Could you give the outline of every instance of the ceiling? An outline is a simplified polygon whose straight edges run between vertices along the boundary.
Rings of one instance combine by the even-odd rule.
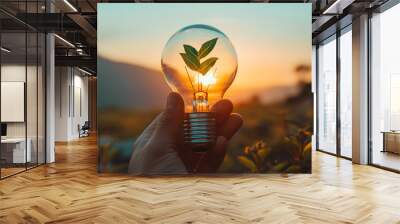
[[[47,5],[45,0],[34,1],[8,0],[1,0],[0,5],[0,19],[3,32],[15,33],[26,30],[24,28],[41,32],[54,32],[59,36],[56,38],[56,65],[62,65],[79,66],[87,68],[95,73],[96,69],[96,57],[97,3],[122,3],[155,2],[159,3],[166,2],[189,2],[191,1],[174,0],[170,1],[162,0],[69,0],[47,0]],[[387,0],[252,0],[248,1],[238,0],[207,0],[202,2],[243,2],[262,3],[266,2],[271,3],[312,3],[313,14],[312,21],[313,42],[315,43],[334,32],[337,26],[339,20],[344,21],[340,24],[345,27],[346,23],[351,23],[351,17],[382,4]],[[7,38],[13,39],[11,34],[7,34]],[[19,37],[14,39],[18,41]]]

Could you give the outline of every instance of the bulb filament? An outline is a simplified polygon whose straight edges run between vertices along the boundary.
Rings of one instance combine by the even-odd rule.
[[[209,71],[205,74],[204,75],[198,72],[194,73],[196,74],[191,75],[185,65],[185,67],[186,71],[193,90],[193,99],[192,104],[193,108],[193,112],[209,112],[208,97],[208,91],[209,87],[215,84],[216,84],[217,80],[215,76],[216,74],[217,68],[214,69],[214,71]]]

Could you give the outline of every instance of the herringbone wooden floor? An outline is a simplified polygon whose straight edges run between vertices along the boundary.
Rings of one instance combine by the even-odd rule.
[[[7,179],[0,181],[0,223],[179,223],[374,223],[400,223],[400,175],[367,166],[352,165],[351,162],[321,153],[313,153],[313,175],[270,175],[214,177],[178,177],[160,178],[130,177],[119,175],[100,175],[96,173],[96,150],[94,138],[87,138],[81,141],[57,145],[57,163],[40,167]]]

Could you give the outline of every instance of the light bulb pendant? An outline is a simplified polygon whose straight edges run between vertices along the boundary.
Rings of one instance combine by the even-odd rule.
[[[213,112],[193,112],[191,113],[186,113],[184,121],[184,142],[192,151],[197,152],[205,152],[215,145],[216,139],[217,130],[216,123],[216,114]]]

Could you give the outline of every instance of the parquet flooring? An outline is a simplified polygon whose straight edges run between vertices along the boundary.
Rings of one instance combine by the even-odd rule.
[[[1,169],[1,173],[2,177],[6,177],[17,173],[21,172],[25,170],[25,167],[21,168],[23,167],[19,168],[20,167],[16,168],[13,167],[9,168],[7,168],[9,167],[5,168],[4,167],[2,168]]]
[[[241,175],[221,177],[210,176],[196,177],[132,177],[120,175],[100,174],[96,173],[96,140],[92,137],[67,144],[57,144],[56,151],[57,163],[39,167],[21,174],[0,181],[0,223],[374,223],[400,223],[400,175],[368,166],[352,165],[350,161],[336,158],[332,156],[317,152],[313,154],[313,175]]]

